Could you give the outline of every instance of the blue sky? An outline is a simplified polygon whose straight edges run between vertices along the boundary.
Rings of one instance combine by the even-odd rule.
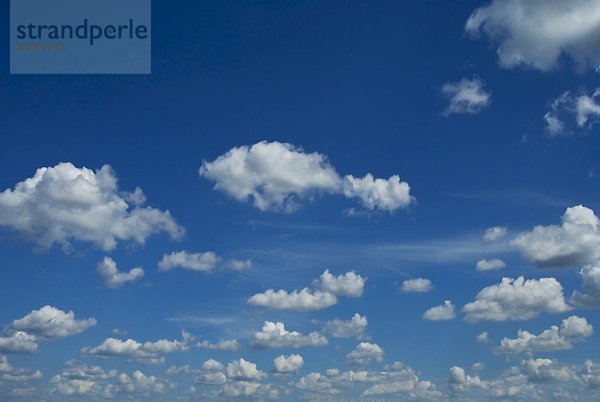
[[[600,233],[598,223],[598,156],[600,5],[596,0],[557,1],[480,1],[189,2],[153,4],[152,75],[8,75],[8,42],[1,43],[0,152],[0,399],[9,401],[168,400],[561,400],[600,399],[600,356],[596,347],[600,317]]]

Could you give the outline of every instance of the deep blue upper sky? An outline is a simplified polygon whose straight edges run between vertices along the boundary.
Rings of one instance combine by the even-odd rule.
[[[153,2],[152,6],[152,75],[8,75],[8,40],[0,45],[0,191],[13,188],[41,168],[67,162],[96,171],[106,164],[111,165],[122,192],[142,188],[150,207],[169,212],[186,233],[178,240],[161,233],[146,237],[143,245],[124,239],[111,251],[75,237],[66,251],[57,243],[45,250],[32,235],[7,223],[10,211],[0,203],[0,326],[8,338],[12,322],[47,305],[75,314],[76,319],[94,318],[98,323],[68,338],[41,339],[37,353],[15,353],[1,347],[13,367],[42,371],[42,377],[15,381],[0,378],[0,400],[64,400],[65,362],[117,370],[132,378],[135,370],[179,385],[162,392],[138,384],[134,391],[114,390],[116,399],[170,400],[180,396],[200,401],[215,392],[224,399],[233,398],[232,387],[262,385],[248,398],[266,398],[267,392],[277,390],[281,399],[326,398],[301,378],[328,369],[386,371],[390,377],[349,386],[334,382],[332,398],[357,398],[373,384],[401,382],[383,366],[399,361],[419,372],[419,380],[433,382],[438,392],[426,397],[485,400],[514,380],[523,392],[512,399],[535,394],[567,401],[553,392],[560,387],[571,397],[598,398],[597,391],[578,390],[586,359],[598,362],[597,334],[581,337],[572,349],[535,351],[508,358],[496,350],[502,338],[516,338],[519,328],[537,335],[572,315],[583,317],[594,327],[600,324],[598,310],[568,300],[573,291],[583,289],[579,269],[597,262],[587,255],[600,244],[598,230],[572,237],[558,239],[585,257],[551,268],[538,268],[544,261],[526,255],[532,244],[520,246],[510,240],[538,225],[559,225],[566,208],[581,205],[598,212],[599,137],[593,108],[585,125],[574,127],[570,135],[550,135],[544,117],[562,93],[591,96],[598,86],[597,59],[598,35],[570,36],[570,27],[556,26],[557,38],[569,38],[555,67],[546,69],[530,64],[503,66],[498,51],[503,41],[482,29],[478,38],[465,31],[465,24],[474,11],[489,1],[329,1],[219,1]],[[293,144],[301,155],[317,152],[341,175],[388,177],[398,174],[416,201],[391,211],[367,207],[358,200],[317,190],[292,213],[254,208],[252,199],[241,203],[225,191],[212,189],[217,180],[198,175],[198,169],[231,149],[260,142]],[[545,310],[540,299],[535,317],[467,322],[463,306],[475,300],[479,290],[522,275],[527,279],[552,277],[562,284],[566,301],[573,309]],[[366,280],[362,297],[338,297],[337,305],[301,312],[253,306],[246,299],[267,290],[311,288],[326,268],[337,276],[353,270]],[[164,354],[164,364],[149,364],[131,355],[101,358],[82,351],[111,337],[138,341],[181,340],[182,329],[210,342],[236,338],[241,346],[235,351],[206,350],[189,345],[189,350]],[[265,321],[279,322],[303,334],[318,330],[330,340],[326,347],[260,349],[250,343]],[[226,364],[243,357],[268,374],[261,379],[228,375],[224,386],[194,381],[198,373],[171,375],[164,373],[172,364],[198,370],[209,357]],[[252,259],[251,267],[240,271],[217,268],[210,273],[179,269],[159,271],[158,262],[168,253],[185,250],[190,253],[214,252],[225,261]],[[490,102],[473,113],[444,113],[450,103],[442,87],[465,80],[481,83]],[[108,255],[124,271],[143,266],[145,277],[116,289],[107,288],[95,267]],[[322,329],[327,321],[350,318],[356,313],[369,318],[365,339],[337,338]],[[552,368],[567,367],[575,374],[534,378],[521,360],[555,359]],[[362,341],[381,346],[385,356],[355,367],[345,357]],[[272,374],[275,356],[300,353],[305,363],[297,374]],[[425,311],[450,299],[456,310],[456,319],[423,320]],[[83,378],[95,384],[72,398],[88,401],[117,379]],[[421,293],[401,292],[401,282],[413,278],[431,279],[434,289]],[[515,0],[507,3],[537,12],[562,6],[558,2]],[[481,272],[475,269],[477,260],[502,258],[505,268]],[[480,387],[453,377],[454,365],[487,382]],[[495,242],[482,240],[485,230],[497,226],[508,228],[507,236]],[[382,393],[381,398],[426,398],[415,390]],[[586,62],[578,64],[568,49],[580,44]],[[600,12],[599,2],[576,0],[575,6]],[[491,21],[515,34],[521,31],[500,18]],[[486,330],[490,343],[478,343],[474,338]],[[505,373],[511,367],[522,371],[518,380]],[[40,225],[49,230],[55,217],[49,215]],[[486,367],[484,371],[468,370],[477,361]],[[600,21],[588,12],[592,25],[600,29]],[[565,103],[565,116],[578,112]],[[9,4],[4,2],[0,14],[8,16]],[[534,52],[537,43],[519,50]],[[16,388],[31,396],[14,396]],[[185,394],[192,383],[196,393]],[[550,244],[539,245],[552,254]]]

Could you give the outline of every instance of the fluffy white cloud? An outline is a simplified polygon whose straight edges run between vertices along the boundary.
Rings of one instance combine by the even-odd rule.
[[[450,385],[454,391],[463,390],[466,388],[477,388],[484,389],[488,388],[488,384],[477,376],[471,376],[466,374],[465,370],[462,367],[454,366],[450,368],[450,372],[448,381]]]
[[[292,354],[288,356],[280,355],[274,359],[274,372],[280,374],[290,374],[297,373],[300,368],[304,365],[304,360],[302,356],[298,354]]]
[[[0,225],[11,229],[36,242],[43,248],[47,248],[56,243],[68,248],[73,240],[90,242],[106,251],[114,249],[119,240],[129,240],[142,245],[148,237],[154,233],[165,232],[173,238],[179,238],[184,231],[174,220],[169,213],[152,208],[139,206],[132,202],[128,203],[125,198],[130,198],[119,193],[116,177],[110,166],[106,165],[96,172],[86,168],[78,168],[70,163],[61,163],[53,167],[46,167],[38,169],[33,177],[17,183],[14,189],[8,189],[0,193]]]
[[[195,383],[214,384],[223,384],[227,382],[227,378],[224,372],[225,366],[221,363],[213,359],[207,359],[202,365],[202,369],[195,378]]]
[[[485,271],[501,269],[507,265],[502,260],[498,259],[493,259],[489,260],[485,259],[480,259],[476,264],[476,270],[481,271]]]
[[[582,278],[584,292],[576,291],[573,294],[570,299],[572,303],[582,307],[592,308],[596,308],[600,307],[600,265],[589,265],[584,267],[579,271]]]
[[[466,31],[474,35],[484,33],[494,42],[499,44],[498,50],[499,62],[502,67],[509,68],[522,66],[547,71],[557,67],[562,55],[568,55],[580,66],[590,65],[595,68],[600,62],[600,56],[596,50],[599,37],[597,27],[600,23],[600,11],[596,0],[572,0],[568,1],[558,0],[535,1],[521,0],[494,0],[489,5],[477,9],[469,18],[466,24]]]
[[[213,350],[232,351],[236,351],[240,346],[238,341],[234,339],[230,340],[222,340],[215,343],[211,343],[205,340],[197,343],[196,347],[203,349]]]
[[[37,338],[34,336],[21,331],[14,331],[9,334],[5,334],[0,336],[0,352],[19,353],[32,353],[37,351],[39,347]]]
[[[587,385],[592,388],[596,388],[600,387],[600,364],[594,362],[590,360],[586,360],[584,364],[583,371],[580,377],[583,382]]]
[[[450,300],[445,300],[443,305],[436,306],[429,309],[423,314],[423,319],[428,320],[435,320],[433,321],[442,320],[450,320],[456,318],[455,307]]]
[[[504,227],[497,226],[489,228],[485,231],[485,232],[483,236],[484,241],[489,242],[491,242],[499,240],[503,238],[507,233],[507,227]]]
[[[358,339],[362,339],[365,338],[365,333],[368,322],[366,316],[362,316],[356,312],[350,321],[336,319],[328,321],[322,331],[336,338],[343,338],[354,337]]]
[[[362,178],[351,176],[340,177],[324,155],[317,153],[306,153],[300,148],[288,143],[262,141],[251,146],[241,146],[232,149],[212,162],[204,162],[199,171],[200,175],[215,182],[214,188],[224,192],[242,203],[251,198],[255,207],[263,211],[272,210],[291,212],[298,208],[301,202],[325,194],[343,194],[349,198],[358,198],[363,206],[371,210],[378,209],[392,211],[407,206],[414,200],[410,195],[410,186],[405,182],[401,182],[397,174],[387,179],[377,179],[369,174]]]
[[[263,371],[258,370],[256,364],[250,362],[240,358],[239,360],[233,361],[228,364],[226,368],[226,374],[227,378],[236,380],[249,381],[258,381],[266,375]]]
[[[109,257],[105,257],[102,262],[98,263],[97,270],[100,275],[104,280],[106,286],[110,288],[115,289],[122,287],[125,283],[139,281],[144,275],[144,270],[139,267],[133,268],[127,272],[122,272],[118,270],[116,262]]]
[[[600,260],[600,243],[599,220],[591,209],[579,205],[567,209],[563,216],[561,225],[537,226],[531,231],[522,233],[510,243],[519,250],[525,258],[542,267],[556,267],[585,265]]]
[[[536,382],[562,382],[567,381],[576,377],[576,374],[569,368],[558,365],[555,361],[548,359],[530,359],[528,360],[524,360],[521,364],[521,369],[528,378],[529,381]]]
[[[180,351],[189,351],[189,346],[184,336],[184,341],[174,340],[167,340],[163,339],[152,342],[149,341],[142,343],[132,339],[123,340],[115,338],[106,338],[100,345],[93,347],[85,347],[81,349],[81,353],[88,356],[105,357],[122,357],[129,358],[141,363],[160,364],[164,363],[164,354]]]
[[[320,277],[318,283],[318,287],[323,291],[331,293],[338,296],[353,297],[360,297],[363,293],[365,281],[362,277],[353,271],[337,276],[332,275],[327,269]]]
[[[288,293],[285,289],[276,291],[269,289],[263,293],[256,294],[250,297],[247,301],[249,305],[264,307],[272,309],[288,310],[295,311],[312,311],[327,308],[337,303],[337,297],[329,292],[313,291],[307,288],[305,288],[300,291],[296,290]]]
[[[480,112],[491,104],[491,93],[485,90],[483,82],[477,77],[471,79],[463,78],[459,81],[454,83],[447,83],[442,86],[442,94],[448,99],[449,103],[444,112],[445,117],[452,114],[475,114]]]
[[[165,254],[158,265],[160,271],[165,271],[177,268],[199,271],[212,271],[216,266],[220,259],[214,252],[194,253],[190,253],[186,251],[177,251],[169,254]]]
[[[476,336],[476,341],[480,343],[485,343],[489,342],[489,336],[488,332],[484,331]]]
[[[368,364],[371,360],[382,361],[384,353],[382,348],[378,345],[373,343],[365,342],[360,342],[353,351],[347,354],[346,359],[349,364],[355,365],[359,365]]]
[[[545,278],[525,280],[522,276],[516,279],[504,278],[499,284],[486,287],[479,292],[475,301],[464,306],[463,310],[466,314],[466,320],[473,322],[483,320],[503,321],[508,320],[527,320],[537,316],[543,312],[554,313],[569,311],[571,307],[565,301],[561,284],[554,278]]]
[[[588,323],[586,319],[576,316],[571,316],[566,319],[562,320],[560,327],[555,325],[548,329],[543,331],[540,335],[536,335],[524,330],[519,330],[516,339],[503,338],[497,350],[497,352],[508,355],[515,355],[523,353],[530,354],[541,352],[550,352],[560,350],[567,350],[573,348],[573,343],[581,341],[593,334],[593,329],[592,325]]]
[[[251,346],[258,348],[298,348],[308,346],[324,346],[328,344],[327,338],[317,332],[312,332],[307,335],[304,335],[296,331],[287,331],[283,323],[279,322],[276,323],[267,321],[264,323],[261,331],[255,333],[251,342]]]
[[[429,292],[433,287],[432,281],[428,279],[420,278],[414,278],[416,279],[403,280],[401,287],[401,291],[407,293],[418,293]]]
[[[9,362],[7,357],[3,355],[0,355],[0,381],[25,382],[40,379],[42,375],[41,371],[37,370],[33,370],[18,368],[13,367]]]
[[[585,93],[574,94],[569,91],[567,91],[553,101],[549,110],[544,116],[544,120],[546,124],[546,129],[549,135],[553,137],[563,135],[571,135],[575,129],[589,128],[594,124],[598,122],[600,117],[600,89],[597,89],[593,94],[589,95]]]

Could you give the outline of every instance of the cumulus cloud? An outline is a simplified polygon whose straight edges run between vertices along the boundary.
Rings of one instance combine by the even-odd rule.
[[[308,346],[324,346],[328,344],[327,338],[317,332],[312,332],[307,335],[304,335],[296,331],[287,331],[283,323],[279,322],[273,322],[265,321],[261,331],[255,333],[251,342],[251,346],[261,349],[272,348],[298,348]]]
[[[585,340],[593,334],[593,329],[592,325],[588,323],[586,319],[578,316],[570,316],[562,321],[560,326],[553,325],[548,329],[543,331],[540,335],[536,335],[524,330],[519,330],[516,339],[503,338],[497,350],[498,353],[509,355],[526,354],[532,354],[540,352],[551,352],[561,350],[567,350],[573,348],[573,343]]]
[[[16,368],[11,365],[7,357],[3,355],[0,355],[0,381],[21,382],[26,382],[39,379],[43,376],[40,370],[32,370],[20,368]]]
[[[133,268],[127,272],[122,272],[118,270],[116,262],[109,257],[105,257],[102,262],[98,263],[97,270],[100,275],[103,279],[106,287],[113,289],[116,289],[121,287],[128,282],[136,282],[144,276],[144,270],[140,267]]]
[[[304,360],[302,356],[298,354],[292,354],[288,356],[280,355],[274,359],[274,372],[280,374],[293,374],[298,372],[300,368],[304,365]]]
[[[104,251],[114,250],[119,240],[129,240],[139,244],[144,244],[146,238],[155,233],[165,232],[173,238],[178,238],[185,232],[168,213],[149,207],[143,207],[125,199],[130,197],[118,192],[117,178],[108,164],[95,172],[86,168],[78,168],[70,163],[61,163],[53,167],[46,167],[38,169],[33,177],[17,183],[14,189],[8,189],[0,193],[0,225],[13,230],[36,243],[44,249],[56,244],[69,248],[73,240],[90,242]],[[141,201],[139,195],[136,200]]]
[[[472,376],[468,375],[462,367],[456,366],[452,366],[450,370],[448,381],[452,389],[455,391],[463,390],[467,388],[474,388],[487,389],[488,387],[487,382],[483,381],[477,376]]]
[[[497,270],[503,268],[507,265],[502,260],[498,259],[493,259],[489,260],[485,259],[480,259],[476,264],[476,270],[481,271]]]
[[[236,351],[240,346],[238,341],[234,339],[230,340],[222,340],[215,343],[211,343],[205,340],[197,343],[196,346],[201,349],[215,350],[228,351]]]
[[[544,116],[544,120],[546,124],[546,129],[549,135],[553,137],[572,134],[576,130],[590,128],[600,120],[600,89],[596,89],[591,95],[583,92],[577,94],[567,91],[557,98],[551,104],[550,109]]]
[[[433,285],[431,280],[422,278],[414,278],[416,279],[403,280],[401,287],[401,291],[407,293],[421,293],[428,292],[433,289]]]
[[[0,352],[15,353],[32,353],[37,351],[39,347],[38,341],[36,337],[21,331],[9,332],[11,333],[0,335]]]
[[[142,343],[132,339],[123,340],[115,338],[106,338],[100,345],[93,347],[85,347],[81,349],[81,353],[85,355],[104,358],[113,357],[122,357],[131,359],[141,363],[160,364],[164,363],[164,354],[180,351],[189,351],[189,346],[184,332],[184,341],[162,339],[153,342],[149,341]]]
[[[364,339],[367,325],[368,324],[367,317],[359,314],[355,313],[351,320],[344,320],[336,319],[328,321],[323,328],[323,332],[328,334],[336,338],[345,338],[354,337],[358,339]]]
[[[269,289],[265,292],[253,295],[247,300],[247,304],[274,309],[296,311],[312,311],[324,309],[336,304],[338,300],[336,296],[355,297],[360,297],[363,292],[365,280],[353,271],[337,276],[332,275],[327,269],[314,284],[317,289],[313,290],[306,288],[289,292],[285,290],[277,290]]]
[[[589,308],[596,308],[600,307],[600,266],[596,265],[590,265],[583,267],[580,271],[583,283],[583,292],[579,291],[574,291],[570,299],[572,303],[576,304],[577,306]]]
[[[165,271],[177,268],[199,271],[212,271],[220,260],[220,258],[214,252],[194,253],[190,253],[186,251],[177,251],[169,254],[165,254],[158,265],[160,271]]]
[[[486,230],[483,236],[484,241],[489,242],[491,242],[499,240],[503,238],[507,233],[507,227],[506,227],[497,226],[486,229]]]
[[[557,67],[563,55],[567,55],[581,67],[590,66],[594,68],[600,64],[600,57],[597,51],[597,45],[600,35],[596,28],[600,22],[600,12],[596,0],[576,0],[568,1],[556,0],[538,1],[516,0],[494,0],[489,5],[476,9],[469,18],[465,28],[467,32],[475,36],[482,33],[498,45],[499,64],[504,68],[529,67],[544,71],[552,70]]]
[[[240,202],[252,201],[255,207],[263,211],[271,210],[289,212],[296,210],[302,201],[309,200],[324,194],[342,194],[349,198],[357,198],[364,207],[370,210],[384,210],[392,212],[397,209],[406,207],[414,201],[408,183],[401,182],[397,174],[387,179],[378,179],[369,174],[359,179],[351,175],[340,177],[325,156],[316,152],[306,153],[300,148],[288,143],[262,141],[251,146],[242,146],[233,148],[212,162],[203,162],[198,174],[216,183],[214,188],[223,192]]]
[[[480,112],[491,104],[491,93],[485,90],[483,82],[477,76],[471,79],[463,78],[459,81],[454,83],[447,83],[442,86],[442,95],[447,99],[449,103],[443,113],[446,117],[452,114],[475,114]]]
[[[488,332],[484,331],[476,336],[476,341],[480,343],[485,343],[489,342],[489,336]]]
[[[511,320],[527,320],[535,317],[544,312],[557,313],[572,310],[564,298],[562,286],[555,278],[545,278],[525,280],[522,276],[516,279],[503,278],[501,283],[484,288],[477,295],[475,301],[464,306],[463,310],[466,315],[466,320],[472,322],[484,320],[500,321]]]
[[[436,321],[441,320],[453,320],[456,316],[455,307],[450,300],[445,300],[443,305],[436,306],[429,309],[423,314],[423,319]]]
[[[563,216],[561,225],[537,226],[531,231],[520,234],[510,243],[520,251],[525,258],[532,261],[540,267],[554,267],[577,266],[594,263],[600,259],[600,241],[599,222],[598,218],[591,209],[579,205],[567,209]]]
[[[238,360],[232,361],[227,365],[225,373],[228,378],[236,380],[249,381],[258,381],[266,375],[265,373],[257,369],[257,365],[241,358]]]
[[[554,361],[549,359],[531,359],[525,360],[521,363],[521,369],[528,378],[529,381],[536,382],[561,382],[576,378],[576,375],[573,370],[567,367],[561,366]]]
[[[373,343],[365,342],[360,342],[353,351],[347,354],[346,359],[349,364],[356,365],[362,365],[370,363],[373,360],[382,361],[384,353],[382,348],[378,345]]]

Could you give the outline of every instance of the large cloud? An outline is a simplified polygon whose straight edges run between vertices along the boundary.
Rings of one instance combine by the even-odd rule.
[[[543,331],[540,335],[536,335],[524,330],[519,330],[516,339],[503,338],[497,350],[497,352],[508,355],[515,355],[524,353],[528,354],[532,354],[540,352],[549,352],[561,350],[567,350],[573,348],[573,343],[581,341],[589,337],[593,334],[593,329],[592,325],[588,323],[586,319],[578,316],[570,316],[562,321],[560,326],[554,325],[548,329]]]
[[[524,257],[532,261],[538,266],[545,267],[579,266],[592,263],[600,259],[600,241],[599,220],[592,209],[579,205],[567,209],[563,216],[561,225],[537,226],[531,231],[521,234],[513,240],[511,244],[521,251]]]
[[[212,162],[203,162],[199,175],[215,182],[215,189],[222,191],[242,203],[251,198],[255,207],[263,211],[272,210],[291,212],[298,208],[301,202],[323,194],[342,194],[349,198],[357,198],[363,206],[370,210],[378,209],[391,211],[408,206],[414,200],[410,195],[410,186],[405,182],[401,182],[397,174],[387,179],[377,179],[369,174],[360,179],[350,175],[341,178],[324,155],[315,152],[307,153],[292,144],[262,141],[251,146],[241,146],[232,149]]]
[[[312,332],[306,335],[304,335],[296,331],[287,331],[283,323],[279,322],[273,322],[265,321],[261,331],[255,333],[251,342],[252,346],[260,349],[273,348],[298,348],[308,346],[324,346],[328,344],[327,338],[317,332]]]
[[[115,261],[109,257],[105,257],[99,264],[98,262],[97,271],[104,280],[105,286],[114,289],[120,288],[125,284],[129,282],[135,282],[141,279],[144,275],[144,270],[140,267],[133,268],[126,272],[119,271]]]
[[[168,211],[164,212],[153,208],[140,206],[145,199],[139,188],[133,193],[119,193],[116,177],[110,166],[105,165],[96,172],[86,168],[78,168],[70,163],[61,163],[53,167],[46,167],[38,169],[33,177],[17,183],[14,189],[8,189],[0,194],[0,225],[15,231],[46,249],[56,243],[68,248],[73,240],[90,242],[106,251],[114,250],[119,240],[129,240],[142,245],[148,237],[154,233],[165,232],[174,238],[180,237],[184,231],[175,221]]]
[[[457,114],[475,114],[480,112],[491,104],[491,93],[483,88],[483,83],[477,76],[472,79],[463,78],[459,81],[454,83],[445,83],[442,88],[442,93],[447,99],[449,103],[447,107],[444,111],[444,115]]]
[[[565,301],[561,284],[553,278],[545,278],[525,280],[522,276],[516,279],[504,278],[499,284],[486,287],[479,292],[475,301],[464,306],[463,310],[466,315],[466,320],[474,322],[484,320],[500,321],[511,320],[527,320],[535,317],[544,312],[555,313],[568,311],[572,309]]]
[[[568,55],[580,66],[590,65],[595,68],[600,62],[600,57],[597,46],[600,36],[600,32],[597,28],[600,23],[600,9],[596,0],[533,0],[494,0],[489,5],[477,9],[469,18],[466,24],[466,31],[474,35],[484,33],[493,41],[499,44],[498,51],[500,66],[510,68],[522,66],[535,68],[544,71],[551,70],[557,66],[563,55]]]

